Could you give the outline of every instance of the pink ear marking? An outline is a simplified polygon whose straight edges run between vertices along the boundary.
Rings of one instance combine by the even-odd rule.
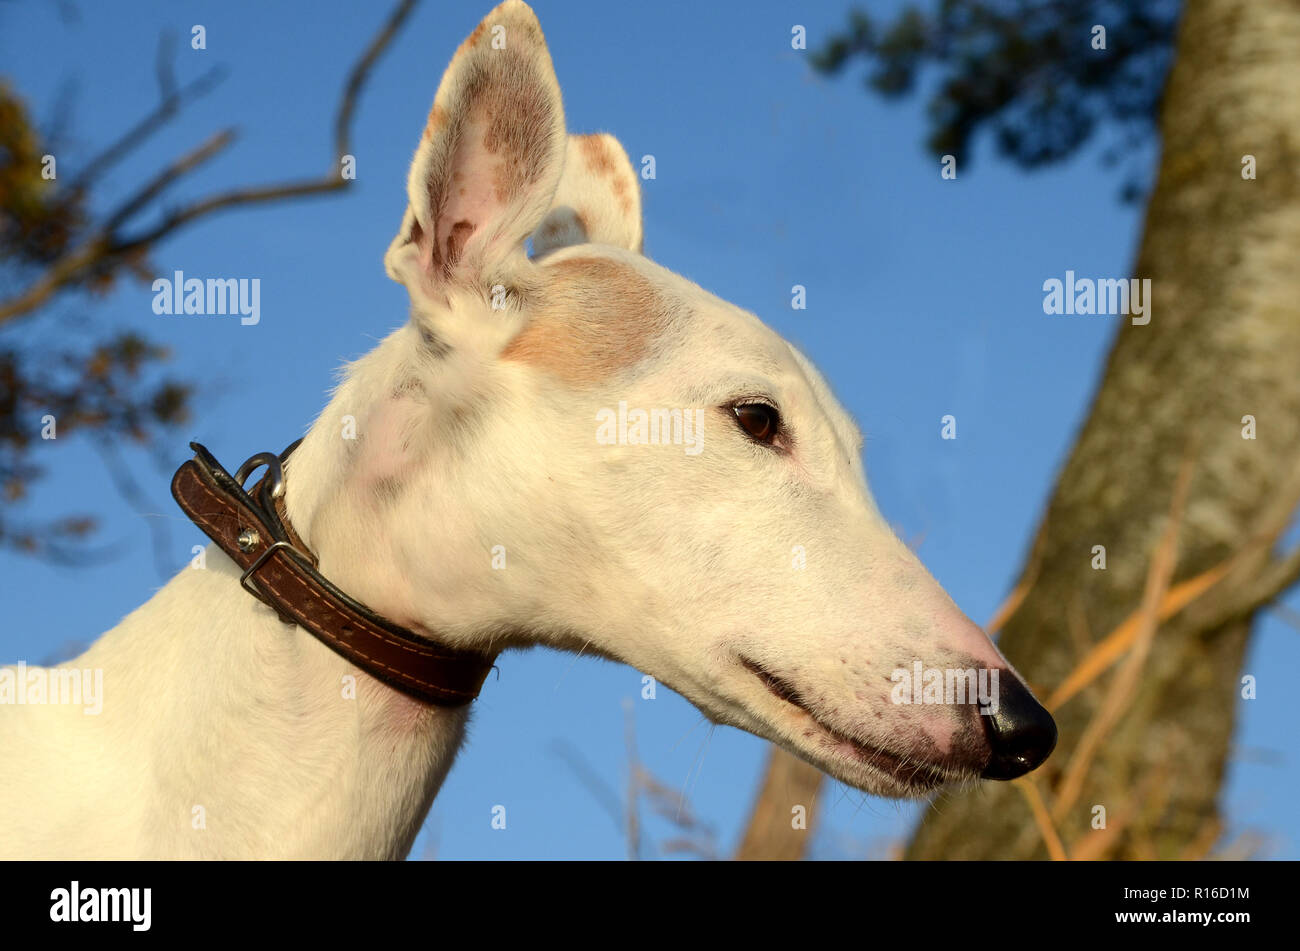
[[[562,102],[544,37],[532,11],[518,0],[508,0],[489,13],[462,42],[444,74],[425,123],[408,178],[409,212],[386,264],[390,274],[426,294],[431,286],[481,278],[482,272],[523,253],[525,238],[540,224],[561,173],[565,140]],[[416,253],[402,252],[414,241]]]

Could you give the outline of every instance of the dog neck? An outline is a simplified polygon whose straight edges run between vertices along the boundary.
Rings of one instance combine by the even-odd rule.
[[[469,709],[425,705],[371,677],[302,628],[282,622],[276,613],[241,588],[239,567],[212,544],[149,601],[98,642],[78,664],[104,669],[106,703],[96,725],[112,732],[104,746],[118,751],[117,795],[102,791],[103,801],[128,800],[127,788],[151,790],[146,801],[133,804],[137,844],[104,842],[107,853],[162,856],[393,859],[407,854],[462,742]],[[319,421],[304,446],[319,450],[294,457],[286,478],[288,510],[295,526],[319,525],[322,506],[344,506],[348,494],[331,491],[327,484],[344,470],[339,460],[323,458],[323,452],[345,453],[338,439],[321,438]],[[324,575],[347,591],[362,576],[349,568],[350,547],[330,541],[329,533],[316,532],[304,539],[317,551]],[[370,544],[370,578],[400,575],[396,566],[375,565],[383,546]],[[391,617],[393,605],[367,591],[364,598],[374,610]]]
[[[105,667],[105,703],[101,726],[114,732],[122,768],[150,768],[150,776],[122,777],[125,786],[151,790],[149,802],[139,804],[142,854],[166,856],[392,859],[406,855],[461,743],[469,708],[448,709],[418,703],[357,670],[308,633],[284,622],[239,587],[239,569],[215,546],[208,547],[203,569],[187,568],[92,649],[81,662]],[[138,755],[125,754],[130,742],[149,745]]]

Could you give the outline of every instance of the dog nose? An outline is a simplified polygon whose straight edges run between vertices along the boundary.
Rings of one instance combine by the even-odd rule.
[[[1025,685],[1009,671],[1004,670],[999,684],[996,713],[981,716],[992,751],[990,759],[982,773],[983,778],[998,780],[1015,779],[1038,767],[1053,750],[1057,740],[1057,727],[1051,715],[1033,696]]]

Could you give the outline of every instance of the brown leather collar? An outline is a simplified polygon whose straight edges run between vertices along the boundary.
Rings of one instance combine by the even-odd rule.
[[[263,452],[249,459],[232,477],[200,443],[189,443],[197,455],[182,465],[172,479],[172,494],[185,513],[244,570],[242,586],[277,612],[282,621],[299,625],[361,669],[398,690],[427,703],[454,708],[474,701],[494,660],[480,653],[440,646],[381,617],[334,586],[316,570],[317,557],[307,549],[289,523],[284,509],[282,463],[297,446],[297,441],[280,456]],[[242,486],[248,475],[263,464],[268,471],[249,493]]]

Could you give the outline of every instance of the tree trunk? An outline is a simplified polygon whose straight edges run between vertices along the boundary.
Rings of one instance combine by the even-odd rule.
[[[777,747],[771,746],[763,785],[759,791],[741,844],[735,856],[736,860],[796,860],[805,857],[811,840],[816,801],[823,777],[818,770]],[[796,822],[796,806],[803,806],[803,823]]]
[[[1262,515],[1300,470],[1300,257],[1300,3],[1250,0],[1187,0],[1161,114],[1163,153],[1134,276],[1152,279],[1151,321],[1143,327],[1124,319],[1088,419],[1061,474],[1024,572],[1035,581],[1003,632],[999,646],[1042,696],[1061,683],[1086,649],[1138,607],[1153,551],[1167,520],[1176,473],[1189,450],[1196,465],[1180,536],[1175,583],[1222,563],[1259,530]],[[1219,794],[1233,727],[1253,609],[1294,579],[1294,565],[1271,562],[1262,547],[1246,572],[1236,571],[1192,607],[1159,627],[1134,700],[1091,762],[1079,798],[1055,823],[1069,854],[1111,858],[1175,858],[1204,853],[1217,835]],[[1012,784],[983,784],[979,791],[947,800],[928,812],[906,851],[909,858],[1042,858],[1047,854],[1025,798]],[[1070,757],[1114,675],[1105,675],[1056,711],[1061,737],[1058,750],[1034,777],[1049,804]],[[1092,568],[1094,545],[1106,546],[1106,570]],[[1257,161],[1257,180],[1243,179],[1243,158]],[[1107,830],[1093,828],[1097,805],[1105,807]],[[1243,438],[1245,416],[1253,416],[1258,438]]]

